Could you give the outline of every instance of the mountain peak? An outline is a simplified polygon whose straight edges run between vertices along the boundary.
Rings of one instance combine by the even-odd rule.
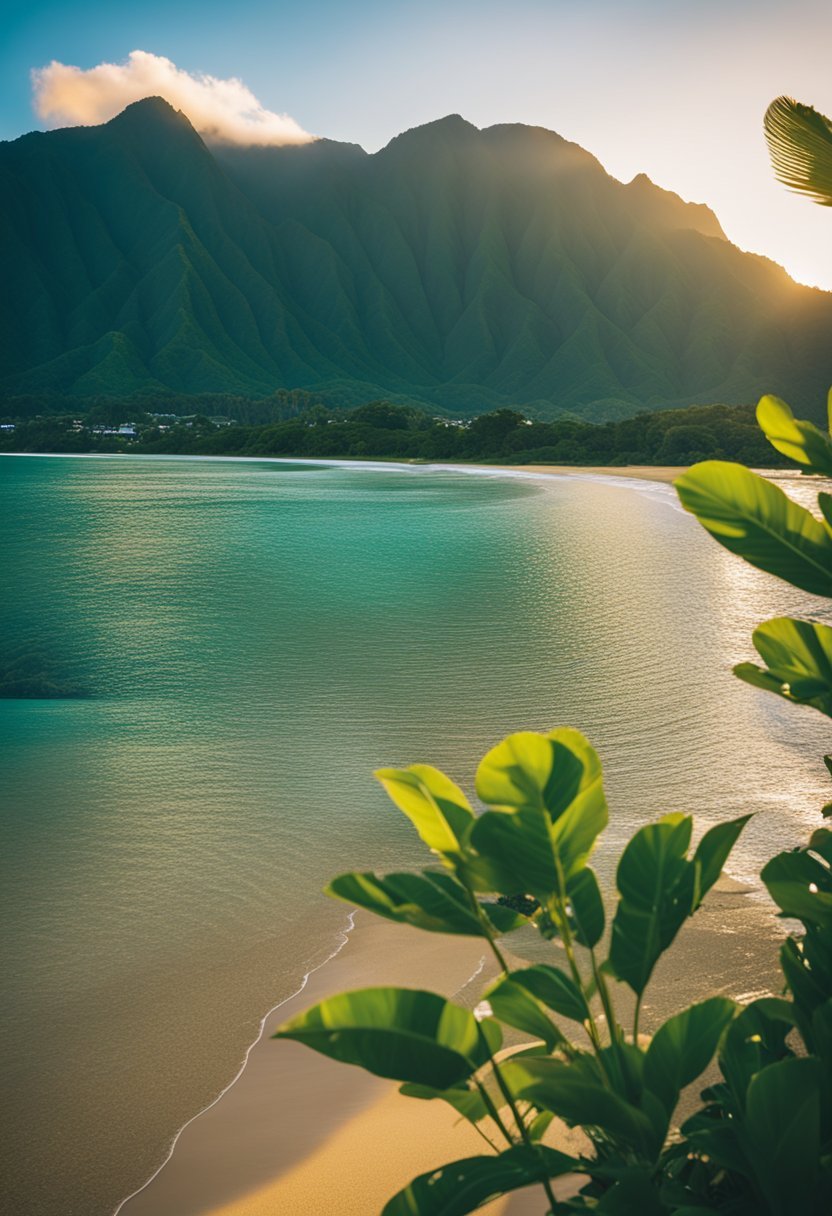
[[[392,139],[382,150],[409,148],[417,144],[435,143],[439,141],[446,143],[468,142],[472,137],[478,137],[481,133],[477,127],[458,114],[451,114],[436,120],[408,129]]]
[[[644,172],[637,174],[624,188],[637,199],[639,208],[657,224],[670,229],[685,228],[694,230],[703,235],[727,241],[727,237],[715,213],[706,204],[689,202],[676,193],[658,186]]]
[[[141,125],[145,126],[150,123],[163,124],[169,128],[179,127],[195,130],[185,112],[176,109],[162,96],[149,96],[128,104],[120,113],[104,124],[109,127]]]

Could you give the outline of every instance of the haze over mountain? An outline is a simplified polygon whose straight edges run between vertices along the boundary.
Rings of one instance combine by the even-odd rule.
[[[548,417],[567,412],[598,419],[693,402],[746,403],[766,391],[777,392],[802,410],[817,413],[832,377],[832,295],[797,285],[777,265],[731,246],[712,212],[660,189],[641,175],[626,186],[609,176],[591,154],[544,129],[504,124],[480,130],[455,115],[404,133],[372,156],[357,146],[325,140],[287,147],[206,146],[184,115],[156,97],[135,103],[106,125],[31,134],[0,146],[0,255],[6,276],[0,315],[0,391],[5,395],[50,391],[72,396],[226,392],[259,395],[286,386],[336,392],[353,403],[389,395],[466,415],[508,404]]]

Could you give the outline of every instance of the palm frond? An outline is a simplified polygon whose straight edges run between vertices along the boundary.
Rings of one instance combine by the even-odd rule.
[[[778,180],[794,191],[805,194],[821,205],[832,206],[832,122],[813,108],[782,95],[774,100],[767,109],[764,120],[764,128],[773,167]]]

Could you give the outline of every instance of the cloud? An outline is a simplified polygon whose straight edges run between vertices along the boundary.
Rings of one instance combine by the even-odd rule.
[[[205,74],[191,74],[179,68],[170,59],[135,49],[122,64],[102,63],[88,70],[54,61],[44,67],[32,71],[34,106],[38,116],[47,126],[95,125],[109,120],[131,103],[149,96],[162,96],[174,107],[183,111],[197,130],[209,141],[251,145],[277,145],[306,143],[315,138],[303,130],[292,117],[265,109],[242,81],[236,78],[222,79]]]

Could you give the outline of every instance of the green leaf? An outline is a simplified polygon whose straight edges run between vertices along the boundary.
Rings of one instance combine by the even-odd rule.
[[[472,907],[469,892],[452,875],[443,872],[423,871],[419,874],[406,872],[381,877],[371,873],[352,872],[338,876],[325,889],[326,894],[370,911],[384,918],[432,932],[481,937],[487,936],[486,928]],[[528,919],[510,909],[496,904],[481,904],[482,914],[497,932],[504,933],[528,923]]]
[[[463,853],[463,840],[470,829],[474,816],[469,803],[462,791],[441,771],[426,765],[414,765],[404,770],[380,769],[374,774],[395,804],[412,822],[424,843],[432,850],[453,860]]]
[[[775,395],[765,395],[759,401],[756,412],[758,424],[768,440],[777,451],[804,467],[809,472],[832,476],[832,441],[828,435],[809,422],[796,419],[788,405]]]
[[[666,1021],[653,1036],[644,1061],[643,1083],[661,1102],[669,1123],[677,1104],[681,1090],[703,1073],[713,1057],[723,1033],[733,1017],[737,1007],[733,1001],[720,997],[714,997],[690,1007]]]
[[[495,1015],[502,1022],[543,1041],[548,1051],[552,1051],[566,1039],[563,1034],[543,1009],[541,1004],[516,978],[519,973],[512,973],[497,981],[484,995]]]
[[[752,636],[755,647],[767,665],[766,670],[746,662],[735,667],[735,674],[746,682],[796,703],[812,707],[832,718],[832,628],[826,625],[788,618],[776,618],[757,626]]]
[[[605,926],[605,911],[596,875],[590,867],[584,867],[567,882],[567,893],[569,904],[569,921],[576,940],[580,945],[589,948],[594,948],[602,938]]]
[[[694,864],[697,870],[695,902],[694,911],[699,906],[703,898],[718,880],[733,847],[752,815],[748,814],[714,826],[703,835],[695,851]]]
[[[517,1145],[496,1156],[482,1156],[469,1158],[447,1164],[416,1178],[385,1205],[381,1216],[464,1216],[503,1194],[552,1178],[581,1170],[581,1163],[576,1159],[544,1146]]]
[[[773,1216],[788,1216],[815,1211],[815,1183],[817,1175],[820,1145],[820,1092],[822,1073],[820,1062],[812,1058],[790,1058],[765,1068],[752,1079],[748,1088],[745,1123],[742,1133],[746,1155],[753,1166],[759,1188]]]
[[[821,205],[832,206],[832,125],[826,117],[814,109],[787,96],[780,96],[769,105],[764,118],[764,129],[776,178],[793,191],[805,194]]]
[[[832,830],[825,828],[818,828],[812,834],[810,838],[808,847],[810,851],[817,854],[821,857],[832,867]]]
[[[651,1172],[643,1169],[632,1168],[621,1171],[622,1175],[603,1196],[594,1210],[601,1216],[643,1216],[665,1216],[670,1210],[661,1200],[658,1188]],[[674,1215],[678,1211],[674,1207]]]
[[[805,851],[799,851],[781,853],[768,862],[761,872],[761,876],[772,897],[784,916],[827,928],[832,928],[832,874],[829,867]]]
[[[327,894],[396,922],[409,924],[428,931],[472,936],[484,936],[483,926],[472,909],[467,891],[450,874],[437,874],[426,871],[421,874],[405,873],[389,875],[383,878],[370,873],[346,873],[335,878],[325,889]]]
[[[593,789],[601,780],[601,767],[596,753],[583,735],[570,728],[558,728],[545,735],[534,732],[519,732],[509,736],[485,755],[478,768],[476,778],[477,796],[487,805],[506,811],[526,809],[545,809],[554,821],[582,794]]]
[[[813,1018],[815,1010],[825,1003],[832,988],[832,969],[828,944],[829,930],[819,931],[810,925],[805,935],[799,942],[792,938],[787,939],[781,947],[780,961],[787,986],[793,995],[795,1016],[802,1037],[809,1051],[814,1050],[814,1035]]]
[[[431,992],[391,987],[375,987],[332,996],[283,1024],[273,1037],[293,1039],[339,1061],[358,1065],[373,1074],[403,1082],[413,1082],[444,1090],[463,1082],[489,1059],[489,1051],[499,1046],[497,1025],[478,1024],[470,1012]],[[490,1045],[486,1040],[486,1033],[496,1038]]]
[[[480,908],[497,933],[506,934],[531,923],[529,918],[509,907],[495,901],[485,900],[479,902]]]
[[[598,1127],[609,1136],[647,1158],[651,1158],[660,1150],[662,1138],[648,1115],[602,1084],[587,1075],[572,1062],[568,1065],[552,1059],[530,1058],[517,1061],[513,1059],[501,1067],[514,1095],[530,1101],[539,1108],[551,1111],[570,1125]]]
[[[480,1122],[488,1116],[488,1111],[481,1093],[477,1090],[463,1086],[440,1090],[424,1085],[408,1083],[401,1086],[399,1092],[404,1096],[424,1100],[442,1100],[451,1106],[464,1118],[473,1124]]]
[[[480,874],[487,867],[490,889],[504,895],[513,895],[520,891],[530,893],[544,905],[558,886],[558,874],[547,817],[543,813],[532,811],[520,811],[510,814],[497,811],[489,811],[477,818],[469,840],[477,855],[477,864],[482,867]]]
[[[512,972],[510,977],[514,983],[520,985],[553,1011],[569,1019],[582,1024],[590,1018],[590,1012],[584,995],[571,977],[556,967],[544,964],[540,964]]]
[[[695,912],[707,892],[717,880],[733,846],[750,816],[744,816],[713,827],[702,838],[691,861],[686,857],[693,823],[689,816],[672,814],[639,830],[628,843],[619,862],[617,880],[620,898],[613,925],[609,961],[613,973],[639,994],[643,992],[659,958],[672,942],[685,919]]]
[[[695,465],[675,481],[675,485],[682,505],[695,515],[717,541],[755,566],[811,593],[832,596],[832,533],[808,511],[794,502],[777,486],[739,464],[717,461],[707,461]]]
[[[744,1008],[729,1026],[720,1049],[720,1067],[739,1109],[744,1109],[748,1085],[753,1076],[763,1068],[792,1054],[786,1044],[786,1039],[794,1025],[794,1011],[789,1001],[774,997],[758,999]]]
[[[512,735],[487,754],[477,771],[477,796],[497,809],[488,811],[477,820],[468,839],[477,856],[469,865],[489,877],[494,889],[507,895],[528,891],[544,904],[562,885],[581,870],[599,834],[607,824],[607,814],[599,758],[581,734],[565,728],[545,736],[527,732]]]
[[[612,929],[609,962],[617,977],[628,984],[637,995],[642,993],[660,956],[671,943],[683,921],[692,913],[694,893],[690,878],[687,852],[693,823],[689,817],[673,814],[639,830],[630,840],[621,857],[617,872],[617,882],[620,898]]]

